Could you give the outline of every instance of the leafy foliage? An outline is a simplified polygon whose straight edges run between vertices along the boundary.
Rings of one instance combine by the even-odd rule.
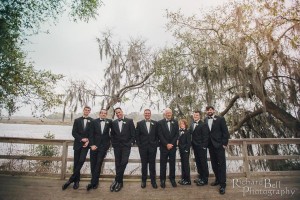
[[[98,87],[100,91],[96,91],[95,96],[103,98],[102,107],[106,107],[106,109],[112,108],[115,104],[127,101],[128,100],[125,95],[130,94],[141,97],[146,97],[145,102],[148,104],[154,103],[151,100],[151,90],[150,79],[155,69],[153,64],[156,54],[147,46],[145,41],[141,39],[131,39],[126,46],[120,43],[114,44],[111,39],[112,37],[110,32],[106,32],[101,38],[96,38],[99,46],[100,57],[102,60],[104,56],[109,59],[109,65],[106,67],[104,75],[105,83],[103,87]]]
[[[66,111],[67,107],[71,113],[71,122],[73,119],[73,114],[77,112],[78,106],[84,107],[82,106],[88,105],[90,102],[94,104],[95,102],[95,91],[93,90],[88,89],[88,87],[86,83],[86,81],[76,80],[69,80],[69,85],[65,87],[65,89],[63,97],[63,115],[62,120],[64,123]]]
[[[58,156],[59,152],[59,150],[58,146],[50,145],[38,145],[35,150],[37,155],[37,156],[41,156],[50,157]],[[41,166],[46,166],[50,167],[52,163],[53,162],[48,160],[45,160],[41,161]],[[45,137],[43,138],[50,139],[55,139],[55,135],[49,132],[43,136]]]
[[[43,116],[44,111],[53,107],[61,103],[58,97],[54,92],[55,83],[62,78],[62,75],[55,75],[48,71],[34,69],[33,64],[25,61],[27,53],[22,50],[22,46],[27,42],[27,36],[39,33],[41,24],[52,19],[55,21],[70,5],[72,14],[74,20],[80,19],[85,21],[96,16],[97,8],[103,4],[98,0],[71,0],[73,1],[61,0],[56,1],[48,0],[8,0],[0,2],[0,117],[5,109],[10,116],[19,109],[22,104],[31,104],[34,112],[33,114],[38,117]]]
[[[185,17],[180,11],[167,13],[169,20],[168,26],[176,40],[176,45],[163,51],[156,63],[158,69],[156,75],[157,81],[155,82],[165,101],[177,110],[177,114],[186,113],[203,105],[211,104],[218,108],[226,108],[221,114],[227,117],[232,133],[251,123],[256,127],[272,130],[273,137],[277,137],[282,130],[288,131],[285,134],[300,137],[299,107],[300,99],[299,47],[300,43],[299,36],[299,1],[277,1],[273,0],[263,1],[255,1],[245,0],[241,2],[231,2],[206,13],[201,17]],[[262,114],[262,122],[257,125],[253,119]],[[258,135],[250,127],[251,134],[247,137],[257,137]]]

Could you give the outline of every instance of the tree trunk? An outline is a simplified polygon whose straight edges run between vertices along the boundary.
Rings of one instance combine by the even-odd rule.
[[[62,122],[64,122],[65,118],[65,114],[66,106],[66,102],[64,102],[64,104],[62,116]]]
[[[265,106],[265,110],[279,120],[289,129],[293,132],[295,137],[298,138],[300,137],[300,121],[294,117],[285,110],[276,105],[267,95],[264,88],[261,91],[261,88],[258,88],[258,84],[251,84],[250,87],[251,91],[256,95]]]
[[[266,111],[273,115],[275,117],[282,122],[283,122],[284,125],[292,131],[294,132],[294,136],[299,139],[300,135],[300,121],[298,120],[290,114],[285,111],[272,102],[269,98],[265,97],[265,101]]]

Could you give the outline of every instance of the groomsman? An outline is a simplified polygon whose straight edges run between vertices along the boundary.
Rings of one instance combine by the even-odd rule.
[[[201,115],[200,111],[194,111],[193,116],[193,121],[190,127],[190,132],[192,136],[192,147],[193,147],[196,164],[197,167],[198,177],[194,182],[199,186],[207,185],[208,183],[208,179],[209,173],[208,168],[207,157],[208,135],[208,125],[203,123],[200,119]]]
[[[83,110],[83,116],[76,119],[74,121],[72,132],[72,134],[75,140],[74,141],[73,150],[74,148],[74,162],[73,173],[72,175],[66,183],[62,186],[62,190],[65,190],[73,181],[74,183],[73,188],[78,190],[79,186],[80,176],[80,171],[86,159],[87,154],[89,149],[89,133],[91,121],[94,120],[89,116],[91,109],[89,106],[85,106]]]
[[[177,120],[174,120],[172,117],[173,114],[171,109],[170,108],[166,108],[164,114],[165,118],[159,121],[158,120],[159,125],[159,129],[160,147],[160,175],[161,187],[165,189],[166,173],[166,169],[168,158],[169,160],[169,178],[171,183],[173,187],[177,187],[177,185],[175,179],[175,170],[176,152],[177,140],[179,136],[179,128]]]
[[[100,172],[104,158],[106,157],[107,151],[109,149],[110,145],[110,132],[112,124],[112,120],[106,118],[107,116],[107,110],[103,109],[101,109],[99,113],[99,118],[96,119],[92,121],[91,125],[90,134],[90,149],[91,147],[90,154],[90,164],[92,176],[91,183],[87,185],[87,189],[88,191],[93,188],[94,189],[98,188]]]
[[[112,183],[110,187],[110,191],[113,192],[113,191],[117,192],[121,190],[123,186],[123,180],[124,172],[128,163],[129,155],[130,155],[131,147],[134,144],[135,140],[135,127],[132,119],[127,118],[125,117],[121,108],[116,108],[114,111],[117,118],[117,119],[112,122],[111,137],[112,145],[114,149],[115,161],[116,174],[114,182]]]
[[[148,164],[149,166],[150,176],[152,187],[156,189],[157,188],[156,179],[156,163],[155,163],[158,144],[159,139],[158,136],[158,124],[155,120],[151,120],[151,113],[150,109],[145,109],[144,112],[144,117],[145,119],[138,122],[137,121],[136,134],[136,141],[139,148],[140,158],[141,156],[142,170],[141,168],[142,174],[142,179],[141,188],[146,188],[147,172]]]
[[[229,137],[228,127],[227,126],[224,117],[215,115],[215,110],[213,106],[207,106],[206,108],[206,112],[207,116],[205,120],[205,121],[208,125],[209,129],[209,136],[208,145],[210,156],[212,167],[214,173],[216,178],[214,183],[210,184],[213,186],[220,185],[219,192],[221,194],[225,194],[226,182],[226,163],[225,150],[227,146]]]

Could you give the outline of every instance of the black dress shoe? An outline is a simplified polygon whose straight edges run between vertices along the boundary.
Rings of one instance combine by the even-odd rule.
[[[177,187],[177,185],[175,181],[176,180],[171,179],[173,180],[170,180],[172,187]]]
[[[92,189],[93,187],[93,185],[92,184],[88,184],[86,188],[87,190],[88,191]]]
[[[93,189],[97,189],[99,184],[95,184],[97,185],[93,185]]]
[[[113,191],[118,192],[122,189],[123,186],[123,183],[117,183],[115,187],[115,190]]]
[[[194,183],[196,183],[201,179],[198,178],[194,180]]]
[[[165,182],[165,180],[161,180],[161,185],[160,183],[161,188],[165,188],[166,187]]]
[[[184,180],[182,183],[182,185],[191,185],[191,181],[187,180]]]
[[[184,179],[182,179],[177,182],[181,185],[183,185]]]
[[[224,193],[225,195],[225,188],[224,187],[220,187],[219,192],[219,193],[223,195]]]
[[[141,186],[141,188],[145,188],[146,186],[146,181],[142,181]]]
[[[74,182],[73,189],[75,189],[75,190],[79,188],[79,182]]]
[[[195,184],[198,186],[203,186],[208,184],[208,182],[201,179],[199,179],[199,181]]]
[[[157,189],[158,187],[156,182],[152,182],[151,184],[154,189]]]
[[[115,189],[117,182],[115,180],[111,185],[110,187],[110,191],[113,192]]]
[[[216,182],[211,183],[211,186],[215,186],[219,185],[219,181],[214,181]]]
[[[72,182],[68,181],[62,186],[62,190],[68,189],[67,188],[71,183]]]

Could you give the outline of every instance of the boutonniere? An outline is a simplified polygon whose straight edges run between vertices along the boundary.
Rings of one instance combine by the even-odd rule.
[[[180,134],[180,136],[184,134],[184,131],[181,131]]]
[[[151,121],[151,125],[154,125],[153,121],[152,123]]]
[[[172,124],[174,124],[174,121],[171,121]]]
[[[106,124],[110,123],[108,122],[110,121],[105,121]]]
[[[214,120],[218,119],[214,117],[213,120]]]
[[[91,120],[87,120],[87,123],[91,122],[89,121]]]
[[[123,124],[126,124],[125,120],[124,122],[123,120]]]

